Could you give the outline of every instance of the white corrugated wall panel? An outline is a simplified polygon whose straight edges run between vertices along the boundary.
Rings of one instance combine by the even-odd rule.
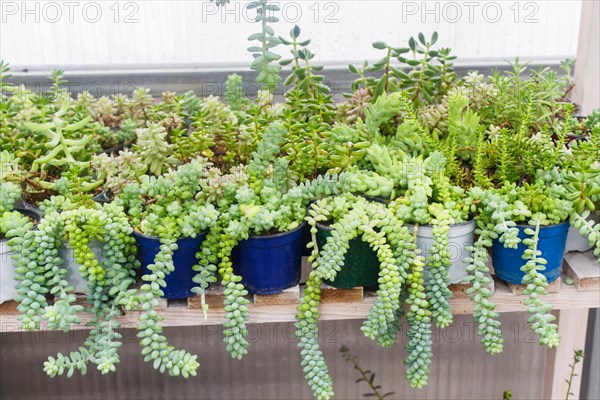
[[[200,367],[198,376],[187,380],[165,376],[153,370],[151,365],[143,362],[134,330],[124,330],[126,344],[120,350],[121,360],[116,373],[103,376],[91,369],[86,376],[47,378],[42,370],[42,363],[48,355],[77,348],[83,341],[82,333],[66,334],[46,332],[30,334],[1,334],[0,339],[0,398],[38,400],[58,398],[64,400],[85,398],[89,400],[124,399],[274,399],[311,399],[310,391],[304,380],[300,363],[300,354],[292,323],[269,325],[252,325],[250,329],[251,344],[248,355],[241,361],[230,359],[221,340],[221,332],[218,327],[169,328],[164,331],[175,347],[184,347],[199,356]],[[399,345],[389,349],[381,348],[360,333],[361,321],[329,321],[321,325],[320,337],[334,383],[337,399],[359,399],[366,390],[366,385],[356,385],[357,373],[341,356],[339,349],[342,344],[348,346],[357,357],[362,367],[376,372],[376,381],[383,386],[383,390],[397,392],[391,399],[501,399],[504,389],[511,389],[515,399],[542,399],[547,352],[526,329],[527,315],[523,313],[501,315],[505,342],[505,352],[494,357],[486,354],[476,335],[476,326],[470,316],[456,316],[454,325],[434,335],[434,353],[429,387],[413,390],[404,378],[405,367],[403,363],[405,337],[400,335]]]
[[[190,64],[197,65],[249,64],[251,58],[247,51],[247,36],[258,30],[259,26],[250,21],[252,15],[244,11],[246,2],[233,1],[217,12],[213,3],[198,0],[178,1],[157,0],[117,1],[80,1],[69,7],[63,1],[20,1],[2,0],[2,19],[0,41],[0,57],[18,67],[60,66],[67,67],[129,66]],[[370,46],[373,41],[383,40],[396,45],[404,45],[410,36],[422,31],[429,35],[436,29],[440,34],[440,44],[451,48],[464,60],[493,60],[512,59],[517,56],[539,60],[557,59],[575,55],[581,5],[580,0],[504,1],[364,1],[342,0],[331,1],[301,0],[280,2],[286,14],[275,27],[278,34],[287,35],[294,22],[303,28],[303,36],[314,38],[311,46],[320,61],[329,63],[375,59],[381,55]]]

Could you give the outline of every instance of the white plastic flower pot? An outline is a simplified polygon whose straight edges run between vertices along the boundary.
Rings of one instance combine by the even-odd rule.
[[[0,304],[6,301],[13,300],[17,297],[15,274],[15,267],[13,259],[14,252],[11,251],[5,239],[0,242]],[[63,266],[67,271],[67,280],[75,289],[76,293],[87,293],[87,282],[82,276],[79,270],[80,266],[74,259],[74,252],[69,246],[67,241],[61,251],[61,257],[63,260]],[[92,242],[92,249],[97,256],[101,254],[101,247],[99,242]]]
[[[475,220],[459,224],[451,225],[448,232],[448,243],[451,265],[448,271],[451,283],[461,283],[468,275],[467,270],[468,264],[464,262],[465,258],[470,256],[472,252],[467,249],[474,244],[474,233],[476,226]],[[432,226],[428,225],[420,225],[417,232],[416,242],[418,247],[426,258],[429,257],[434,242],[432,230]],[[414,225],[406,224],[412,234],[414,231]],[[427,274],[427,267],[424,272]]]
[[[13,258],[15,254],[8,245],[8,239],[0,240],[0,304],[7,301],[16,299],[18,293],[16,288],[17,282],[15,279],[15,262]],[[42,217],[41,211],[36,207],[24,202],[23,200],[19,200],[15,205],[14,211],[18,211],[22,214],[30,217],[37,221],[39,221]]]
[[[76,293],[88,293],[87,282],[83,277],[79,269],[82,266],[75,261],[74,251],[70,246],[67,240],[61,250],[61,257],[63,260],[63,266],[67,271],[67,276],[66,278],[70,285],[74,287]],[[103,262],[101,255],[102,248],[100,243],[94,240],[91,243],[90,247],[100,262]]]
[[[589,242],[587,238],[580,234],[578,230],[574,227],[572,225],[569,229],[567,237],[566,247],[565,251],[570,252],[574,251],[583,252],[590,250],[592,247]],[[595,213],[591,213],[587,219],[595,222],[596,223],[600,223],[600,215]]]
[[[15,275],[15,269],[12,257],[15,254],[10,249],[7,243],[9,240],[1,240],[0,243],[0,304],[6,301],[13,300],[17,297]]]

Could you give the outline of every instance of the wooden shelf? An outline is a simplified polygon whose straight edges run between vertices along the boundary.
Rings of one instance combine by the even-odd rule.
[[[578,288],[574,285],[566,285],[564,278],[559,290],[544,297],[544,301],[552,305],[555,310],[600,308],[600,289],[597,285],[589,287],[584,290]],[[223,309],[213,307],[208,312],[208,317],[205,322],[201,310],[189,308],[185,303],[170,304],[167,308],[158,311],[164,316],[163,327],[175,327],[223,324],[225,313]],[[320,308],[322,321],[335,320],[364,319],[375,300],[375,292],[365,292],[363,302],[331,303],[323,303]],[[259,324],[264,323],[295,322],[296,304],[258,306],[249,304],[249,322]],[[492,299],[500,313],[526,311],[527,307],[523,303],[528,297],[521,294],[516,294],[504,283],[496,280]],[[22,331],[16,312],[8,310],[4,307],[0,307],[0,332],[18,332]],[[464,288],[460,288],[455,291],[455,295],[451,300],[451,304],[454,314],[473,314],[473,303],[464,293]],[[136,328],[139,312],[131,311],[118,319],[122,326],[128,328]],[[86,314],[81,315],[82,324],[73,329],[88,329],[82,325],[89,321],[90,316]],[[592,255],[585,253],[586,259]]]
[[[555,310],[600,308],[600,290],[579,291],[573,286],[563,284],[559,293],[549,293],[543,300],[553,305]],[[171,307],[160,311],[164,319],[162,323],[164,327],[210,325],[221,324],[224,320],[225,312],[221,309],[209,309],[208,318],[205,322],[201,311],[190,309],[183,305],[179,307]],[[375,298],[373,293],[367,293],[364,300],[359,303],[325,303],[320,306],[322,321],[332,320],[364,319]],[[264,323],[291,322],[295,321],[296,305],[257,306],[249,305],[250,323]],[[527,311],[523,303],[527,297],[523,295],[514,295],[505,284],[497,281],[493,300],[497,307],[497,311],[503,313],[510,312]],[[22,330],[15,313],[0,315],[0,332],[18,332]],[[473,310],[473,303],[467,297],[458,297],[451,300],[452,309],[454,314],[471,314]],[[120,317],[119,321],[123,327],[136,327],[139,312],[129,312],[124,316]],[[83,324],[89,320],[89,315],[81,314]],[[74,329],[87,329],[83,325]]]

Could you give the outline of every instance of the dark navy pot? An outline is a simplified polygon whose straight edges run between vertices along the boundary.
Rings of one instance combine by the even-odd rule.
[[[166,288],[161,288],[164,294],[163,298],[170,299],[182,299],[194,296],[192,288],[198,285],[192,281],[196,273],[192,267],[197,264],[196,254],[200,251],[201,245],[206,236],[206,233],[201,233],[195,238],[185,238],[177,240],[178,249],[173,254],[174,271],[165,276]],[[154,263],[154,259],[159,252],[161,244],[159,238],[145,235],[134,231],[134,235],[136,239],[140,253],[144,274],[150,273],[146,266]]]
[[[238,243],[233,249],[231,258],[234,272],[243,278],[241,282],[250,294],[276,294],[299,283],[301,274],[301,263],[303,239],[305,223],[291,231],[272,235],[252,236]]]
[[[541,255],[547,262],[546,269],[540,272],[545,276],[548,282],[558,279],[561,273],[568,231],[570,226],[569,222],[566,221],[560,224],[547,226],[540,226],[539,239],[537,249],[541,251]],[[492,250],[492,262],[496,275],[505,282],[520,285],[525,274],[520,268],[527,262],[522,257],[527,246],[523,244],[522,240],[531,236],[525,234],[525,229],[530,228],[535,230],[535,226],[521,225],[516,225],[519,231],[518,236],[521,240],[517,249],[504,248],[504,244],[497,239],[493,241]]]

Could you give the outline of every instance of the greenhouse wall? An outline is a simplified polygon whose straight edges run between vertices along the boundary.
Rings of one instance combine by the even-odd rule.
[[[198,67],[241,66],[247,69],[250,59],[245,38],[257,29],[244,2],[233,1],[221,10],[208,1],[88,1],[68,2],[2,1],[1,57],[13,65],[15,71],[60,68],[68,69],[98,69]],[[440,45],[451,48],[465,63],[496,64],[519,57],[530,60],[553,63],[576,54],[581,1],[460,1],[456,2],[410,1],[280,1],[282,19],[276,28],[279,33],[287,32],[295,24],[302,26],[304,38],[314,38],[311,46],[319,61],[327,65],[346,64],[350,61],[362,61],[363,56],[374,60],[378,55],[370,43],[381,40],[399,44],[405,43],[409,36],[422,31],[428,36],[437,29],[440,36]]]
[[[163,376],[142,360],[135,330],[124,330],[125,345],[121,351],[121,361],[116,373],[104,375],[91,369],[85,377],[75,374],[71,379],[50,380],[40,366],[49,354],[77,348],[84,339],[82,331],[65,334],[58,332],[17,333],[2,335],[1,385],[4,398],[36,400],[46,399],[49,393],[60,393],[63,400],[79,399],[84,389],[88,400],[145,398],[150,399],[269,399],[278,400],[311,398],[310,390],[303,379],[293,323],[252,325],[248,332],[252,345],[246,358],[240,361],[231,359],[221,344],[222,332],[217,326],[165,329],[171,343],[177,347],[184,346],[199,356],[200,367],[197,378],[185,381]],[[328,321],[321,324],[320,338],[335,385],[337,399],[358,399],[369,390],[366,385],[353,383],[359,377],[352,366],[344,360],[339,350],[344,344],[357,356],[361,366],[376,373],[375,381],[384,383],[382,390],[395,392],[391,399],[457,399],[468,400],[501,399],[504,390],[511,390],[515,399],[544,399],[546,361],[549,353],[528,330],[526,313],[501,314],[505,346],[504,353],[492,357],[485,352],[476,333],[478,327],[471,316],[456,316],[454,323],[444,330],[435,329],[432,338],[434,355],[429,386],[423,389],[411,389],[409,383],[403,379],[403,346],[386,349],[375,345],[360,332],[361,321]],[[23,371],[28,371],[30,385],[24,388],[20,381]],[[406,342],[405,325],[399,342]]]

